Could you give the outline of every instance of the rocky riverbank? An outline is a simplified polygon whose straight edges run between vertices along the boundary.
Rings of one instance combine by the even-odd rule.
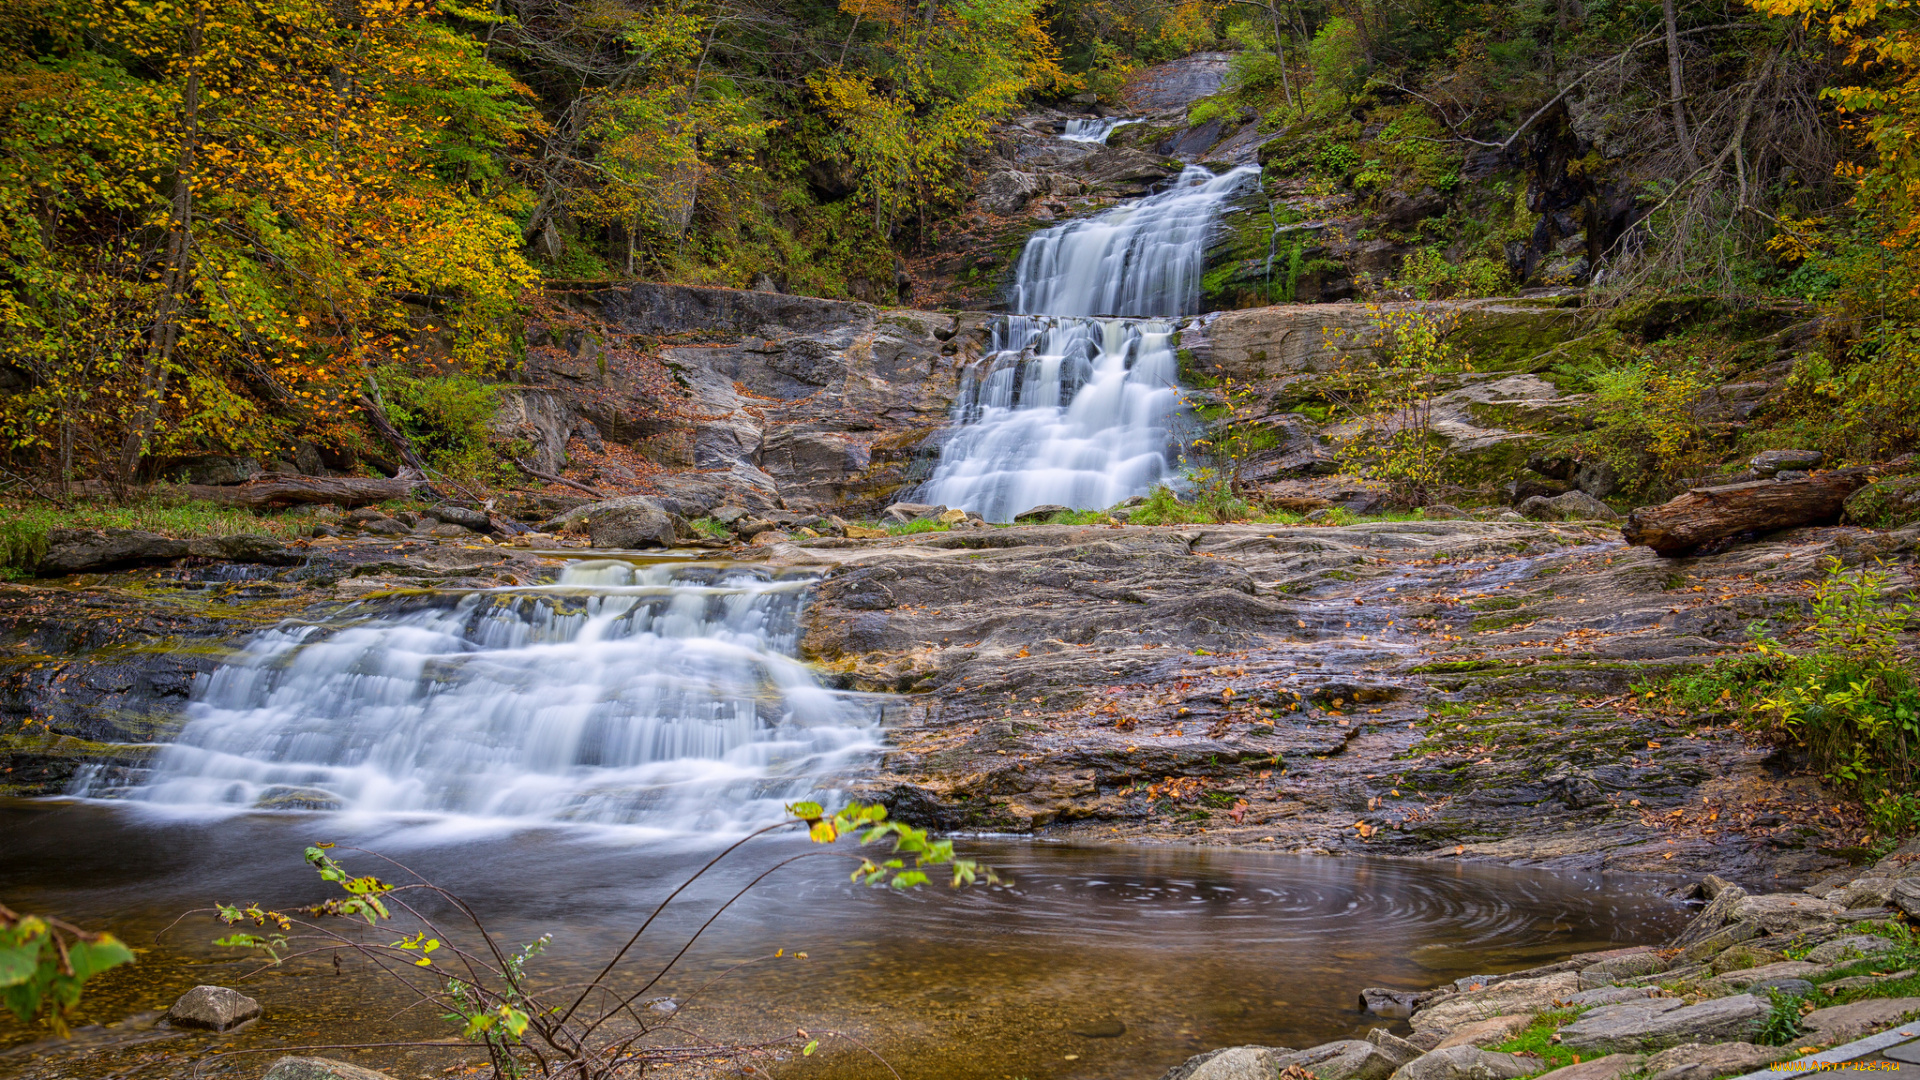
[[[1413,1030],[1404,1039],[1381,1026],[1363,1040],[1344,1040],[1301,1050],[1247,1045],[1210,1051],[1168,1071],[1162,1080],[1249,1080],[1310,1075],[1319,1080],[1514,1080],[1535,1075],[1561,1080],[1612,1080],[1633,1075],[1658,1080],[1705,1080],[1763,1070],[1773,1063],[1838,1047],[1821,1061],[1851,1060],[1866,1069],[1897,1067],[1920,1047],[1919,945],[1904,920],[1920,919],[1920,843],[1916,841],[1862,871],[1834,874],[1798,893],[1755,894],[1710,874],[1693,891],[1707,905],[1670,945],[1581,954],[1528,970],[1473,976],[1416,993],[1376,987],[1360,992],[1360,1007],[1390,1023],[1404,1018]],[[1844,1046],[1884,1031],[1889,1035],[1866,1045]],[[1907,1043],[1906,1057],[1886,1054],[1882,1051]]]

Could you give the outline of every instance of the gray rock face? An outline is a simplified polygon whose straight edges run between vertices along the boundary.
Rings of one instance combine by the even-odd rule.
[[[344,1062],[318,1057],[287,1056],[276,1060],[260,1080],[394,1080],[388,1074]]]
[[[1618,489],[1619,485],[1617,474],[1612,465],[1602,459],[1580,462],[1572,475],[1572,482],[1577,489],[1598,499],[1606,497]]]
[[[1151,111],[1185,108],[1202,98],[1218,92],[1231,66],[1232,53],[1202,52],[1144,69],[1133,76],[1121,93],[1131,108]]]
[[[1746,1042],[1690,1043],[1663,1050],[1645,1061],[1643,1071],[1654,1076],[1675,1069],[1685,1069],[1685,1073],[1675,1073],[1675,1080],[1710,1080],[1714,1077],[1750,1072],[1790,1056],[1789,1048],[1762,1047]]]
[[[1533,1072],[1531,1060],[1510,1054],[1492,1053],[1470,1046],[1459,1046],[1431,1052],[1396,1070],[1389,1080],[1516,1080]]]
[[[395,519],[387,517],[381,517],[365,521],[360,524],[360,528],[366,532],[378,535],[401,536],[405,535],[410,531],[406,525]]]
[[[558,473],[565,467],[567,460],[566,446],[574,424],[572,412],[564,397],[556,391],[531,387],[501,386],[496,389],[496,413],[489,423],[490,432],[497,439],[523,442],[527,445],[526,461],[543,472]]]
[[[165,1017],[167,1022],[178,1027],[224,1032],[261,1015],[261,1008],[256,1000],[228,988],[201,984],[188,991],[172,1005]]]
[[[1800,1024],[1803,1030],[1814,1033],[1821,1042],[1844,1042],[1863,1037],[1900,1022],[1909,1015],[1920,1014],[1920,997],[1869,999],[1818,1010],[1801,1018]]]
[[[1161,1080],[1272,1080],[1280,1067],[1273,1062],[1279,1055],[1290,1053],[1289,1049],[1254,1046],[1241,1046],[1210,1051],[1193,1057],[1163,1074]]]
[[[167,478],[181,483],[224,486],[242,484],[259,476],[261,472],[259,465],[250,459],[226,456],[208,455],[173,460],[162,472]]]
[[[944,505],[923,504],[900,502],[887,506],[881,515],[881,520],[902,524],[928,517],[936,517],[947,509]]]
[[[1769,1011],[1768,1003],[1748,993],[1686,1006],[1681,999],[1667,998],[1598,1008],[1559,1030],[1561,1046],[1581,1052],[1609,1053],[1654,1049],[1701,1040],[1740,1039],[1748,1036]]]
[[[1271,1063],[1275,1070],[1282,1070],[1290,1066],[1297,1066],[1313,1074],[1316,1080],[1387,1080],[1404,1062],[1397,1060],[1401,1055],[1389,1052],[1373,1042],[1360,1040],[1341,1040],[1312,1048],[1276,1056]]]

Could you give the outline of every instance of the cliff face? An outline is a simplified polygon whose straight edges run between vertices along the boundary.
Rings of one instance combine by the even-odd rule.
[[[653,469],[643,479],[649,489],[707,507],[735,503],[754,509],[816,510],[882,504],[924,474],[924,458],[951,405],[960,371],[986,348],[986,317],[876,308],[871,305],[739,290],[641,284],[568,296],[581,322],[530,350],[527,377],[538,389],[553,394],[570,416],[569,431],[577,438],[614,442],[635,451]],[[666,385],[647,386],[643,364],[664,364]]]

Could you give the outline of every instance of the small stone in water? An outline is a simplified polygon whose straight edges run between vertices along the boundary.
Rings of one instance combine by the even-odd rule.
[[[168,1011],[165,1018],[173,1026],[223,1032],[261,1015],[261,1008],[257,1001],[229,988],[200,984],[181,996]]]

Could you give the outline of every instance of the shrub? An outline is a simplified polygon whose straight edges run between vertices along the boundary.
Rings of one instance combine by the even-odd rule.
[[[1373,320],[1358,349],[1345,353],[1336,372],[1326,381],[1327,395],[1341,416],[1345,433],[1340,455],[1344,468],[1368,478],[1384,481],[1401,501],[1418,506],[1428,503],[1445,483],[1446,445],[1433,426],[1435,401],[1452,375],[1471,370],[1470,358],[1448,340],[1456,321],[1455,315],[1418,311],[1388,311],[1375,306]]]
[[[1833,559],[1827,576],[1815,590],[1810,650],[1796,653],[1756,625],[1751,653],[1718,662],[1698,675],[1677,678],[1672,686],[1681,702],[1698,707],[1735,707],[1749,730],[1770,741],[1802,748],[1825,781],[1865,803],[1875,830],[1893,835],[1920,828],[1920,688],[1910,659],[1902,655],[1900,637],[1920,612],[1913,603],[1893,602],[1884,595],[1891,576],[1881,570],[1846,571]]]
[[[1504,265],[1484,256],[1477,256],[1457,264],[1448,262],[1438,247],[1415,250],[1405,258],[1399,276],[1386,279],[1385,288],[1406,293],[1412,299],[1421,300],[1480,297],[1501,295],[1511,290],[1512,278]]]
[[[1590,415],[1592,430],[1579,441],[1582,449],[1611,463],[1620,479],[1622,491],[1660,497],[1680,479],[1701,473],[1712,466],[1718,456],[1706,424],[1699,417],[1699,405],[1708,388],[1716,381],[1705,363],[1693,358],[1664,362],[1648,355],[1628,363],[1605,367],[1587,376],[1595,393]]]
[[[490,425],[497,408],[497,387],[470,376],[456,375],[416,377],[388,369],[380,377],[386,415],[391,423],[411,440],[429,466],[458,479],[479,479],[499,477],[502,464],[490,446]]]

